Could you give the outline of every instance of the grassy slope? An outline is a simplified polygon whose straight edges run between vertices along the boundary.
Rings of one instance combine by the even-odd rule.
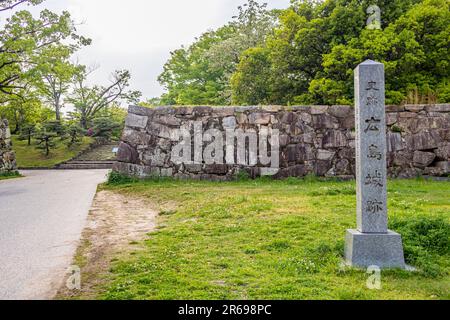
[[[324,182],[292,179],[287,181],[256,181],[227,183],[152,181],[105,187],[122,193],[142,195],[158,203],[162,208],[176,204],[176,209],[162,211],[159,230],[151,234],[148,240],[138,246],[144,246],[144,250],[137,250],[127,258],[114,262],[111,277],[104,290],[99,289],[100,298],[109,299],[449,299],[450,285],[449,279],[450,263],[449,247],[444,248],[444,254],[433,254],[425,259],[435,272],[431,274],[423,272],[413,274],[401,271],[383,271],[382,290],[368,290],[366,286],[368,275],[361,271],[345,270],[340,267],[346,229],[355,227],[355,187],[353,182]],[[444,221],[450,222],[450,183],[409,180],[389,182],[389,204],[391,220],[402,219],[408,220],[420,215],[443,217]]]
[[[69,160],[75,157],[82,151],[88,148],[93,141],[92,138],[86,137],[83,140],[81,144],[73,146],[72,148],[68,148],[66,143],[59,141],[59,139],[55,139],[56,144],[56,148],[51,149],[49,157],[46,157],[43,150],[36,148],[36,143],[33,139],[31,146],[28,146],[28,141],[20,141],[17,136],[13,136],[12,139],[13,145],[13,149],[16,153],[17,163],[20,168],[50,168]]]

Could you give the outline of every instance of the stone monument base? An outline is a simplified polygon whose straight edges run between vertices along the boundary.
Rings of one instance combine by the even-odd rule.
[[[372,266],[377,266],[383,269],[393,269],[395,268],[406,269],[402,240],[401,235],[392,231],[389,231],[385,234],[376,234],[362,233],[356,230],[347,230],[345,253],[345,259],[347,264],[351,266],[365,268]]]

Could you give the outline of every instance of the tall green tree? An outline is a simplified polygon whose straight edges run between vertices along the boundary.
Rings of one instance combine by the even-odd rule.
[[[422,33],[416,34],[414,23],[422,25],[421,29],[426,31],[426,27],[434,17],[429,15],[410,23],[400,22],[412,10],[416,10],[418,14],[426,14],[420,10],[433,5],[448,13],[448,9],[434,1],[406,0],[326,0],[322,2],[304,0],[293,2],[292,6],[281,13],[279,25],[268,39],[263,51],[248,51],[243,55],[233,80],[233,92],[236,103],[248,103],[248,97],[257,96],[260,102],[280,104],[327,103],[350,103],[353,97],[351,81],[354,67],[368,57],[374,57],[386,63],[397,61],[402,53],[404,58],[420,59],[421,49],[415,55],[412,41],[407,41],[408,37],[418,43],[427,44],[432,33],[440,34],[441,44],[436,42],[426,45],[430,56],[439,55],[439,61],[449,61],[440,52],[447,53],[442,47],[448,46],[448,40],[441,33],[445,24],[437,23],[442,27],[430,29],[430,34]],[[382,13],[382,30],[366,30],[366,23],[368,16],[366,9],[373,4],[379,5]],[[401,86],[414,86],[418,80],[409,79],[406,83],[394,76],[388,79],[388,85],[392,87],[389,98],[398,103],[406,89],[395,88],[396,83]],[[411,68],[403,63],[401,68],[398,63],[394,73],[407,76]],[[262,58],[262,52],[267,64],[258,68],[250,63]],[[434,75],[424,66],[423,75],[431,79],[439,77],[439,73]],[[399,47],[399,41],[410,47],[411,51],[407,53]],[[247,79],[257,79],[260,86],[248,85]],[[434,79],[429,86],[438,85],[445,93],[445,83],[437,85]],[[448,26],[448,19],[443,12],[439,21],[446,20]]]
[[[82,39],[75,34],[76,29],[72,23],[69,12],[63,12],[61,15],[53,13],[48,10],[44,10],[40,13],[39,17],[35,19],[30,12],[23,10],[16,13],[11,17],[6,20],[6,24],[0,32],[0,91],[3,101],[10,98],[7,96],[17,95],[20,90],[30,85],[39,65],[39,58],[48,47],[69,39],[77,41]]]
[[[124,70],[115,71],[112,75],[111,82],[108,86],[89,86],[85,83],[90,72],[85,70],[77,74],[74,80],[74,87],[73,91],[67,100],[74,105],[76,111],[74,115],[79,121],[82,128],[87,129],[94,119],[98,114],[114,104],[123,101],[131,103],[137,103],[141,94],[139,91],[132,91],[128,90],[131,77],[130,71]]]
[[[73,80],[82,70],[82,67],[76,65],[70,62],[71,55],[83,45],[89,45],[91,40],[82,38],[80,42],[69,46],[60,44],[50,46],[44,49],[42,53],[35,60],[37,66],[35,74],[33,76],[34,80],[34,84],[38,92],[43,99],[55,112],[55,119],[61,121],[61,110],[64,106],[64,99],[70,91]]]
[[[183,47],[171,53],[171,57],[164,67],[164,71],[159,78],[159,82],[167,89],[167,93],[162,97],[162,104],[207,104],[218,105],[231,103],[231,95],[230,80],[236,69],[241,55],[245,50],[263,44],[275,25],[277,17],[277,12],[267,10],[267,5],[251,0],[238,8],[238,14],[231,22],[215,31],[206,32],[193,44],[187,48]]]
[[[352,84],[353,80],[352,71],[360,62],[370,58],[384,63],[386,68],[386,82],[388,103],[425,103],[448,102],[450,70],[450,2],[443,0],[426,0],[412,7],[394,22],[390,24],[383,30],[363,30],[359,37],[353,39],[346,44],[338,45],[332,48],[331,52],[325,55],[323,63],[324,69],[322,75],[311,82],[309,91],[314,100],[323,103],[335,103],[341,101],[351,101],[353,97]],[[330,96],[327,92],[335,92],[335,96]]]

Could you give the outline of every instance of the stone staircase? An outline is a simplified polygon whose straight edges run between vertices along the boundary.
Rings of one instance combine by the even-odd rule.
[[[75,170],[99,169],[112,169],[115,162],[113,161],[78,161],[72,160],[74,161],[69,161],[65,163],[58,166],[58,169]]]
[[[112,150],[118,145],[114,144],[108,144],[104,145],[97,146],[86,152],[74,159],[59,165],[56,169],[75,170],[100,169],[112,169],[115,162],[115,156]]]

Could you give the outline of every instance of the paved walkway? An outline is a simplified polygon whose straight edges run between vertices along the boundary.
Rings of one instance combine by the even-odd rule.
[[[21,172],[26,178],[0,181],[0,299],[51,299],[62,283],[66,270],[70,265],[83,229],[98,184],[104,182],[106,178],[107,170],[66,171],[25,171]]]

